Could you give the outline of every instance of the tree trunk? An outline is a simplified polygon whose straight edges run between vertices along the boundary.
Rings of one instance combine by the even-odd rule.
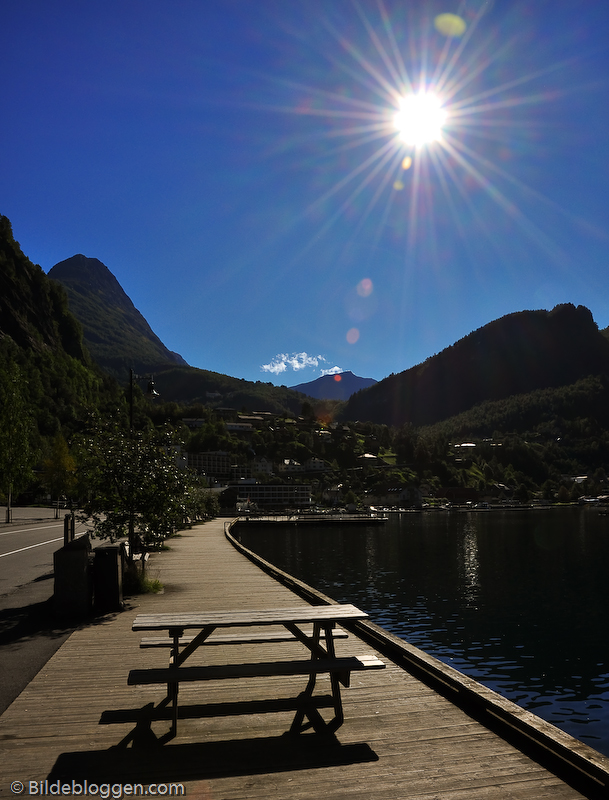
[[[11,505],[12,497],[12,483],[9,483],[8,491],[7,496],[6,522],[7,523],[12,522],[12,509]]]

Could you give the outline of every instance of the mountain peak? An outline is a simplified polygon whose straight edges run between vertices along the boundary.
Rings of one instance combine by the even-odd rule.
[[[181,356],[169,350],[154,333],[147,322],[137,309],[109,268],[98,259],[78,254],[55,265],[48,273],[49,277],[61,283],[67,292],[71,309],[83,327],[84,339],[95,361],[103,368],[119,377],[124,375],[130,367],[143,372],[153,372],[164,366],[172,364],[188,365]]]
[[[289,388],[307,395],[316,399],[347,400],[351,395],[360,390],[371,386],[377,383],[375,379],[358,377],[351,371],[345,371],[343,372],[329,375],[325,375],[315,380],[309,382],[296,385]]]
[[[99,292],[105,300],[130,309],[134,308],[132,301],[124,291],[119,282],[106,265],[98,259],[85,256],[81,254],[77,254],[55,265],[48,273],[50,277],[75,291],[86,294],[92,291]]]

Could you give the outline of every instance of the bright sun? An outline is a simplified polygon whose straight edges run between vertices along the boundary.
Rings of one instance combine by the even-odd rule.
[[[433,93],[421,92],[417,94],[412,94],[401,98],[399,111],[395,114],[394,123],[400,138],[406,144],[412,146],[421,146],[441,139],[442,127],[448,114],[442,107],[440,99]]]

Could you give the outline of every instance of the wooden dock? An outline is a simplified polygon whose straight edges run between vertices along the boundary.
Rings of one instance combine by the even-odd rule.
[[[457,706],[450,698],[435,690],[381,652],[386,670],[352,676],[352,687],[344,692],[345,723],[333,739],[309,734],[285,737],[293,715],[288,711],[262,714],[257,704],[266,699],[293,696],[302,689],[302,679],[269,678],[219,682],[180,689],[180,724],[177,738],[162,743],[170,722],[149,710],[163,697],[162,687],[128,687],[126,678],[130,669],[167,666],[167,651],[139,648],[140,636],[130,629],[136,613],[293,606],[307,601],[254,564],[226,540],[222,519],[187,530],[170,543],[170,551],[154,555],[149,562],[149,574],[162,580],[165,592],[129,600],[125,612],[95,618],[74,632],[0,719],[0,795],[12,797],[11,782],[22,781],[27,796],[30,781],[48,781],[44,788],[76,782],[76,794],[85,782],[98,784],[182,784],[188,798],[311,800],[358,800],[504,800],[563,799],[607,796],[608,760],[578,742],[573,744],[590,766],[590,776],[570,772],[557,763],[558,775]],[[239,659],[255,661],[273,657],[300,657],[300,644],[270,642],[239,646]],[[336,642],[339,656],[371,652],[371,645],[352,634]],[[213,716],[215,703],[250,704],[246,715]],[[229,644],[208,649],[212,663],[225,663],[236,657]]]

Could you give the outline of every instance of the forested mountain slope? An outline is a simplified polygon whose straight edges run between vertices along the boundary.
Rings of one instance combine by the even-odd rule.
[[[98,404],[103,380],[95,368],[83,342],[82,330],[79,323],[69,310],[67,297],[63,288],[46,276],[42,269],[27,258],[14,238],[10,222],[5,216],[0,216],[0,404],[7,401],[7,392],[18,393],[35,424],[34,436],[51,437],[64,426],[70,427],[79,416]]]
[[[67,292],[71,309],[82,325],[87,346],[97,364],[120,380],[124,380],[131,367],[140,372],[154,372],[173,363],[188,366],[182,357],[166,348],[134,305],[110,270],[98,259],[76,255],[55,265],[48,273],[49,277],[62,284]]]
[[[541,389],[568,385],[588,376],[609,374],[609,341],[598,329],[590,311],[586,307],[563,304],[550,311],[524,311],[508,315],[484,326],[421,364],[401,373],[392,375],[370,388],[361,391],[351,397],[344,407],[343,416],[345,420],[365,420],[392,425],[428,425],[461,413],[485,401],[492,401]]]

